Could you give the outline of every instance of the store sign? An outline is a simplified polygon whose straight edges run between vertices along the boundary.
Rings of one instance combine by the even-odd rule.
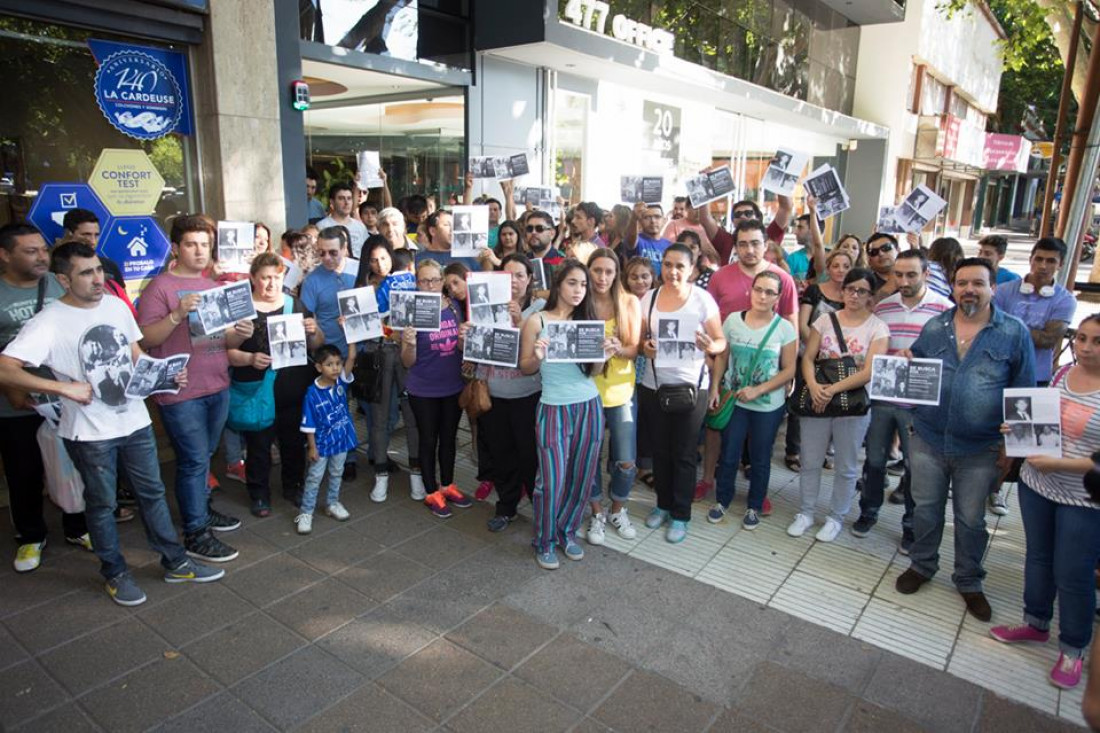
[[[101,233],[98,250],[105,256],[115,261],[119,266],[127,283],[127,289],[131,297],[137,297],[151,278],[156,276],[164,266],[170,251],[170,242],[155,220],[148,216],[126,216],[112,220],[109,227]]]
[[[1032,145],[1030,141],[1021,136],[992,133],[986,133],[985,137],[983,169],[992,171],[1012,171],[1022,173],[1027,172],[1029,159]]]
[[[631,19],[623,14],[617,14],[611,20],[611,35],[621,41],[632,44],[656,53],[670,55],[674,52],[675,35],[667,30],[657,29]],[[562,13],[563,17],[578,26],[603,35],[607,34],[607,21],[610,14],[610,5],[600,0],[569,0]]]
[[[165,181],[142,149],[103,149],[89,180],[90,187],[97,193],[113,216],[138,216],[152,213],[161,195]]]
[[[73,209],[85,209],[95,214],[104,228],[110,219],[110,214],[95,192],[86,183],[63,183],[51,182],[43,185],[39,190],[29,213],[28,218],[42,233],[48,244],[52,245],[56,241],[64,236],[63,221],[66,214]]]
[[[156,139],[174,132],[190,134],[192,128],[185,54],[159,49],[89,39],[89,46],[99,66],[94,83],[96,100],[103,114],[114,127],[128,136],[144,140]]]
[[[643,100],[643,148],[656,152],[659,158],[678,164],[680,151],[681,119],[681,109],[661,103]]]

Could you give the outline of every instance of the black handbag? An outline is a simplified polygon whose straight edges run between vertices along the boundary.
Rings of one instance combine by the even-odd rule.
[[[382,366],[383,362],[382,347],[360,351],[357,355],[353,368],[353,380],[350,386],[351,393],[359,399],[374,404],[381,403],[382,381]]]
[[[654,359],[649,359],[653,373],[658,403],[662,413],[677,414],[689,413],[695,409],[706,366],[705,359],[700,371],[698,382],[694,385],[690,383],[681,383],[660,385]],[[653,294],[647,320],[647,340],[652,337],[652,330],[650,326],[657,297],[660,287]]]
[[[823,417],[827,418],[861,416],[868,412],[870,406],[865,386],[835,394],[822,412],[814,412],[812,395],[806,381],[800,377],[788,403],[788,411],[799,417]],[[820,384],[835,384],[860,371],[853,356],[849,353],[838,318],[835,313],[829,313],[842,355],[840,358],[818,359],[814,365],[815,380]]]

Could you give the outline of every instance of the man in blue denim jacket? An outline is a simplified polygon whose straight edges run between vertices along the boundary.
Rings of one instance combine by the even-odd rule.
[[[970,257],[959,262],[954,273],[953,292],[956,307],[928,321],[911,349],[912,356],[943,360],[940,405],[915,407],[913,420],[911,493],[914,503],[914,540],[910,554],[911,566],[896,581],[899,593],[913,594],[937,572],[947,496],[951,490],[955,524],[955,570],[952,579],[974,617],[989,622],[992,612],[981,588],[985,572],[981,563],[988,539],[985,523],[985,504],[989,487],[999,474],[1002,457],[1002,392],[1005,388],[1034,387],[1034,353],[1028,328],[1018,319],[992,306],[994,272],[988,261]]]

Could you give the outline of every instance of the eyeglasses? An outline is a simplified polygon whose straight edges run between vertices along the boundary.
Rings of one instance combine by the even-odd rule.
[[[779,293],[778,291],[772,290],[757,286],[752,287],[752,292],[762,296],[769,297],[778,297]]]
[[[443,278],[418,278],[417,283],[421,285],[427,285],[432,286],[440,284],[443,282]]]
[[[326,257],[337,257],[341,254],[341,250],[338,249],[334,250],[319,250],[319,256],[323,258]]]
[[[868,256],[876,256],[882,253],[887,253],[893,251],[894,247],[893,243],[886,243],[874,248],[868,248],[867,252]]]
[[[546,231],[549,231],[553,228],[543,225],[526,225],[526,233],[542,233]]]
[[[732,216],[734,219],[751,218],[755,218],[755,211],[751,209],[743,209],[739,210],[734,210]]]
[[[867,288],[863,288],[852,286],[848,286],[843,288],[844,292],[847,294],[862,297],[869,295],[872,291]]]

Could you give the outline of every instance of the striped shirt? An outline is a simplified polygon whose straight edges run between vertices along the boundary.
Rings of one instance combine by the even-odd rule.
[[[948,299],[926,287],[925,295],[917,305],[910,309],[904,304],[900,292],[889,296],[877,304],[873,314],[886,323],[890,331],[889,354],[894,354],[900,351],[910,349],[928,320],[952,308],[953,304]]]
[[[1069,459],[1088,458],[1100,448],[1100,391],[1079,394],[1070,390],[1066,376],[1070,369],[1062,369],[1055,375],[1053,387],[1060,391],[1061,405],[1061,431],[1062,457]],[[1080,473],[1058,472],[1042,473],[1025,462],[1021,469],[1021,479],[1037,493],[1055,503],[1100,510],[1100,505],[1092,501],[1083,483],[1083,477]]]

